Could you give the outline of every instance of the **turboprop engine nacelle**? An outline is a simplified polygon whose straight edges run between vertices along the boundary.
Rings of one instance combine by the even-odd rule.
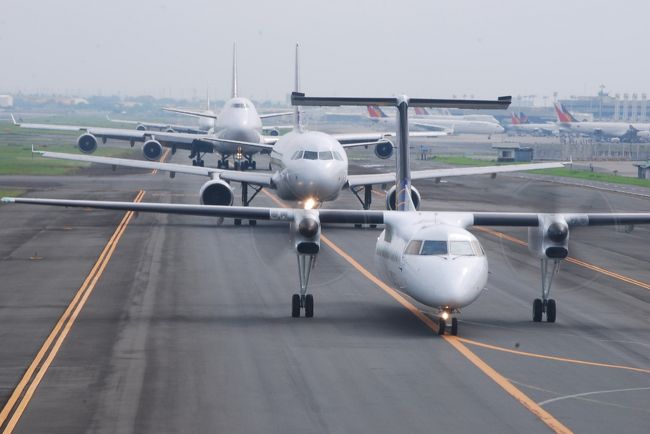
[[[377,157],[381,159],[387,159],[391,157],[394,151],[393,144],[388,141],[384,141],[386,142],[381,142],[375,145],[374,152]]]
[[[80,136],[77,141],[77,145],[81,152],[86,154],[90,154],[94,152],[97,148],[98,142],[96,137],[89,133],[87,133]]]
[[[142,147],[142,152],[145,158],[150,161],[154,161],[159,159],[163,152],[163,148],[161,144],[156,140],[151,139],[145,142]]]
[[[234,198],[234,193],[229,184],[221,180],[212,180],[204,183],[199,192],[201,205],[213,205],[232,206]]]
[[[320,247],[320,243],[321,227],[318,212],[315,210],[303,210],[295,212],[294,219],[291,229],[294,235],[294,247],[297,253],[302,254],[318,254]]]
[[[563,259],[568,256],[569,230],[569,226],[567,222],[563,217],[555,215],[540,215],[540,224],[536,227],[530,227],[528,230],[528,247],[531,252],[540,258]]]
[[[386,208],[389,210],[396,210],[396,187],[395,185],[386,192]],[[420,209],[421,197],[419,191],[415,187],[411,186],[411,197],[416,210]]]

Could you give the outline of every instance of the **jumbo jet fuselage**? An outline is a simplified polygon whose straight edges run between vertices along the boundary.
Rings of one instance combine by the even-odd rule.
[[[257,143],[261,143],[262,123],[261,119],[254,105],[249,99],[241,97],[235,97],[226,102],[217,119],[214,125],[214,133],[217,138],[244,142]],[[230,148],[230,155],[242,154],[245,155],[251,155],[259,152],[259,148],[251,146],[231,144],[233,145],[225,145],[227,149]]]

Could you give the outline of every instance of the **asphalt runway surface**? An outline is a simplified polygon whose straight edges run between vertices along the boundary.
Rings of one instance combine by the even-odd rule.
[[[0,207],[0,399],[4,405],[0,428],[22,433],[205,432],[548,432],[551,428],[457,348],[459,343],[562,425],[576,432],[649,432],[650,426],[650,268],[647,263],[650,228],[639,227],[629,233],[611,227],[571,231],[571,262],[564,262],[551,292],[558,304],[557,323],[532,323],[532,300],[541,294],[539,263],[517,240],[526,241],[526,230],[498,230],[509,238],[475,229],[489,257],[490,275],[486,292],[460,315],[459,338],[443,338],[358,269],[375,273],[374,244],[380,230],[327,227],[322,232],[332,244],[358,262],[357,268],[324,242],[309,287],[315,298],[315,318],[290,318],[290,300],[298,285],[296,258],[290,247],[287,226],[260,221],[255,228],[207,218],[6,205]],[[644,198],[509,176],[460,178],[416,184],[423,197],[422,209],[540,211],[650,211],[650,202]],[[201,178],[179,175],[173,181],[163,174],[99,171],[97,175],[48,178],[6,177],[1,183],[29,188],[32,197],[135,200],[162,202],[197,203]],[[355,160],[354,171],[382,170],[369,152],[367,161]],[[331,207],[359,207],[354,197],[346,191]],[[254,205],[278,206],[269,195],[259,194]],[[436,311],[413,302],[426,318],[434,318]],[[381,208],[384,198],[377,191],[373,207]],[[180,152],[172,161],[186,162]]]

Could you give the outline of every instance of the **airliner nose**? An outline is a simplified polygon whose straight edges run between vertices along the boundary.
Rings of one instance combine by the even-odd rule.
[[[336,198],[340,192],[344,178],[344,173],[334,161],[325,161],[315,160],[306,168],[302,166],[303,170],[297,173],[292,183],[292,189],[296,197],[302,199],[310,197],[323,201],[332,200]]]

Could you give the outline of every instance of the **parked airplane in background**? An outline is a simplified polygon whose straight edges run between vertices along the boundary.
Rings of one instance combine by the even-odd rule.
[[[454,120],[477,121],[489,122],[500,125],[499,121],[492,115],[478,114],[471,114],[455,115],[451,114],[449,110],[445,109],[440,109],[436,112],[432,112],[423,107],[418,107],[414,108],[415,115],[410,119],[447,119]]]
[[[441,131],[448,131],[454,134],[487,134],[490,138],[492,134],[499,134],[504,132],[505,130],[501,125],[497,123],[478,120],[471,120],[459,119],[456,117],[451,118],[447,117],[432,116],[420,117],[410,120],[410,125],[426,130]],[[367,108],[370,119],[380,122],[393,122],[393,119],[388,117],[379,106],[369,105]]]
[[[409,99],[405,96],[394,98],[313,98],[294,91],[291,102],[297,105],[371,105],[397,106],[398,118],[396,135],[399,148],[394,180],[397,187],[396,210],[390,211],[327,209],[302,209],[235,207],[162,203],[146,203],[20,198],[3,198],[2,202],[102,209],[267,220],[285,222],[290,225],[294,248],[298,258],[300,291],[292,296],[291,316],[299,317],[303,309],[306,317],[314,315],[314,297],[307,293],[310,274],[320,249],[321,225],[331,223],[384,224],[385,228],[377,239],[375,252],[384,280],[420,302],[439,310],[439,334],[445,333],[448,321],[451,317],[451,334],[458,334],[458,322],[455,314],[478,298],[487,283],[488,265],[484,251],[479,241],[467,228],[473,226],[516,226],[529,228],[529,249],[540,258],[542,273],[542,297],[533,301],[533,321],[540,322],[545,312],[547,322],[556,322],[556,301],[549,298],[553,276],[558,272],[561,261],[568,256],[569,232],[572,227],[623,224],[650,224],[650,213],[625,214],[621,213],[558,213],[456,212],[418,211],[412,199],[408,138],[408,106],[433,106],[471,108],[507,108],[511,100],[509,96],[493,101],[482,101]]]
[[[606,121],[578,121],[561,103],[555,103],[555,109],[559,125],[564,128],[569,132],[586,135],[600,140],[607,139],[613,142],[634,142],[650,139],[650,123],[633,123]]]
[[[509,131],[519,134],[527,134],[535,136],[559,136],[560,130],[556,124],[552,123],[530,123],[527,116],[522,111],[518,116],[514,111],[511,115],[511,124],[508,128]]]
[[[394,179],[394,173],[383,173],[364,175],[349,175],[346,148],[362,146],[374,146],[377,157],[386,159],[392,155],[394,133],[375,133],[327,134],[315,131],[308,131],[303,128],[300,110],[297,106],[294,110],[294,122],[293,131],[278,138],[274,145],[264,145],[270,153],[271,172],[259,173],[240,173],[206,167],[192,167],[184,165],[50,152],[38,152],[44,157],[129,167],[134,167],[166,171],[173,175],[180,173],[206,176],[210,178],[201,188],[199,194],[202,204],[231,206],[234,201],[234,191],[230,185],[232,181],[242,183],[242,204],[246,207],[262,188],[274,189],[282,199],[315,204],[336,199],[342,190],[350,187],[366,209],[370,207],[372,186],[391,183]],[[490,174],[562,166],[554,163],[499,166],[474,168],[425,170],[413,172],[413,179],[436,178],[477,174]],[[394,208],[395,198],[395,186],[387,193],[387,207]],[[446,134],[438,132],[413,132],[411,136],[424,137],[434,137]],[[295,90],[299,90],[298,46],[296,48]],[[419,204],[419,193],[414,189],[414,200]],[[249,198],[248,193],[249,185],[255,193]],[[358,193],[365,189],[363,200]]]
[[[277,141],[277,137],[262,136],[262,118],[287,115],[293,112],[272,113],[260,116],[251,100],[238,96],[236,58],[236,47],[233,47],[233,73],[232,98],[226,102],[218,115],[208,117],[206,112],[201,112],[200,117],[214,119],[214,128],[205,133],[201,134],[108,128],[100,128],[81,126],[17,123],[13,117],[14,124],[23,128],[35,129],[81,131],[82,135],[77,139],[77,146],[83,153],[92,154],[97,148],[99,138],[104,143],[109,139],[130,141],[132,147],[137,142],[143,142],[142,151],[145,158],[151,161],[157,160],[163,155],[163,146],[170,147],[174,154],[178,148],[191,151],[189,156],[193,161],[193,165],[204,167],[203,156],[207,153],[217,153],[221,156],[217,167],[229,168],[229,158],[233,157],[235,170],[256,169],[256,163],[252,156],[263,150],[270,150],[270,146]],[[198,116],[200,112],[180,109],[167,109]]]

